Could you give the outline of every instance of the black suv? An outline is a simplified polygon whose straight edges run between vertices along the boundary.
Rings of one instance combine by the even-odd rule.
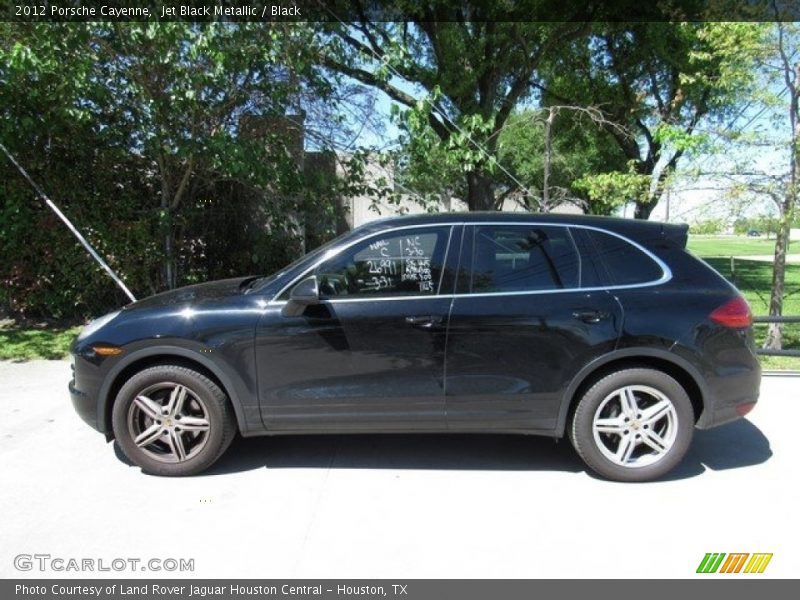
[[[745,415],[759,398],[760,370],[753,344],[750,309],[734,287],[706,264],[686,252],[687,226],[597,217],[495,213],[400,217],[367,224],[325,245],[272,276],[230,279],[177,289],[136,302],[89,324],[73,345],[74,377],[69,387],[76,410],[92,426],[117,441],[127,456],[149,473],[184,476],[205,470],[225,451],[237,431],[243,436],[335,432],[488,432],[567,436],[589,467],[607,478],[626,481],[650,480],[664,475],[683,458],[695,429],[717,426]]]

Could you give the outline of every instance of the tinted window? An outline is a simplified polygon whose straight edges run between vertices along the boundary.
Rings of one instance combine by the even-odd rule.
[[[471,261],[471,291],[475,293],[488,292],[529,291],[574,288],[579,286],[579,260],[577,251],[568,231],[562,227],[519,225],[501,225],[479,226],[474,227]]]
[[[609,274],[602,278],[612,285],[628,285],[652,282],[659,279],[664,275],[661,267],[649,256],[642,251],[625,240],[604,232],[593,230],[583,230],[584,234],[588,239],[589,248],[595,258]]]
[[[444,257],[451,227],[438,227],[405,230],[372,237],[351,247],[320,265],[315,272],[318,279],[320,294],[324,297],[363,296],[436,295],[440,282]]]

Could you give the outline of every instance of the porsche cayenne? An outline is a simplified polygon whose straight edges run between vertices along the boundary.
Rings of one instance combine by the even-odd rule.
[[[750,308],[733,286],[686,250],[687,226],[601,217],[494,213],[449,214],[392,218],[364,225],[317,249],[271,276],[237,278],[184,287],[143,299],[89,323],[72,346],[73,376],[69,389],[76,410],[84,420],[118,444],[130,460],[151,474],[188,476],[205,470],[221,456],[237,433],[243,436],[324,433],[479,432],[568,437],[587,466],[607,479],[641,482],[661,477],[680,462],[696,430],[718,426],[746,415],[758,398],[761,373],[754,349]]]

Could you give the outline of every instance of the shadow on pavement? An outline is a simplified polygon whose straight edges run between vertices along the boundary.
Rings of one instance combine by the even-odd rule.
[[[320,435],[284,436],[237,439],[228,451],[208,473],[219,474],[262,468],[276,469],[285,468],[393,469],[494,470],[522,471],[527,470],[556,470],[575,472],[583,470],[582,464],[566,440],[558,443],[548,438],[508,435],[434,434],[395,434],[373,435],[352,434],[348,435]]]
[[[216,475],[266,468],[409,469],[544,471],[580,472],[586,470],[566,438],[558,443],[549,438],[516,435],[430,434],[411,434],[358,435],[314,435],[237,438],[223,457],[205,474]],[[692,446],[683,461],[665,480],[674,480],[697,476],[707,469],[714,471],[747,467],[765,462],[772,456],[769,441],[757,427],[747,420],[740,420],[722,427],[706,431],[696,431]]]
[[[717,471],[740,468],[764,463],[771,458],[772,454],[769,441],[762,431],[747,419],[741,419],[726,425],[708,430],[697,430],[690,448],[681,464],[666,477],[667,481],[695,476],[707,469]]]

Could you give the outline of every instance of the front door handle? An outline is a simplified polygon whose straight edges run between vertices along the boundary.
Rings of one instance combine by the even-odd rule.
[[[610,313],[597,310],[578,310],[573,312],[573,317],[588,324],[595,324],[600,322],[601,320],[606,319],[610,316]]]
[[[424,316],[409,316],[405,318],[405,322],[415,328],[426,330],[436,330],[442,325],[444,318],[439,315],[428,315]]]

